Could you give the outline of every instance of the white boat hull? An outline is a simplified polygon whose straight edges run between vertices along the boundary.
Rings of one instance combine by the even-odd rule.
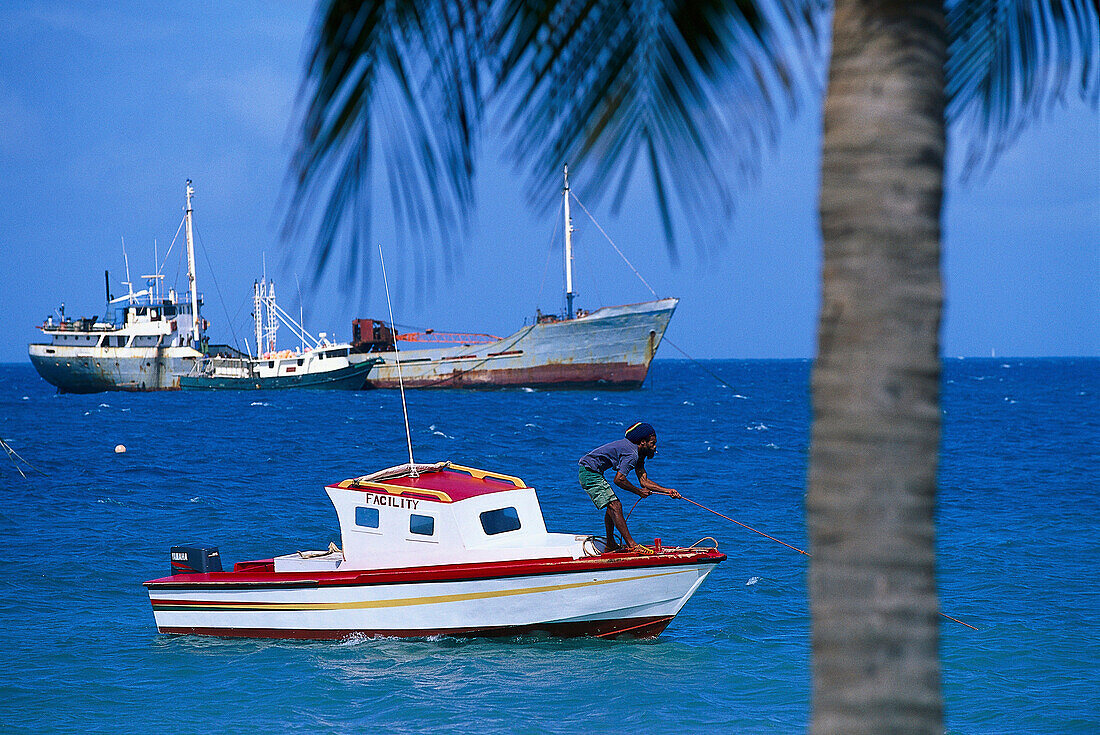
[[[336,576],[260,575],[266,579],[233,582],[240,572],[172,577],[147,583],[159,632],[165,633],[284,638],[340,638],[355,634],[373,636],[420,637],[436,635],[493,636],[540,632],[566,636],[658,635],[680,610],[724,554],[691,552],[686,555],[666,554],[648,558],[559,560],[560,571],[542,571],[518,576],[508,573],[490,578],[424,579],[425,575],[443,576],[458,573],[445,567],[408,574],[410,582],[376,583],[372,579],[386,579],[386,572],[340,573]]]

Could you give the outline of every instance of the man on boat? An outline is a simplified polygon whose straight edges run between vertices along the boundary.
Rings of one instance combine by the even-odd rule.
[[[647,477],[644,460],[655,456],[657,440],[655,430],[647,423],[636,423],[627,430],[624,438],[603,445],[591,451],[579,460],[579,478],[581,486],[588,494],[597,508],[605,510],[605,524],[607,535],[607,552],[622,548],[626,551],[640,551],[642,547],[635,543],[628,529],[620,501],[603,474],[610,469],[615,469],[614,482],[618,487],[645,498],[653,493],[664,494],[676,499],[682,497],[676,490],[663,487]],[[633,469],[641,487],[634,486],[627,477]],[[619,531],[624,545],[619,548],[614,539],[614,529]]]

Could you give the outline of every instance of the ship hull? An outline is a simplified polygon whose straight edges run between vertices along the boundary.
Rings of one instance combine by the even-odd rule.
[[[537,323],[523,328],[508,337],[488,344],[428,349],[400,349],[399,353],[368,353],[383,360],[367,375],[367,388],[397,388],[402,381],[406,388],[470,388],[477,389],[511,387],[552,388],[578,388],[589,387],[629,389],[641,386],[677,304],[677,298],[603,308],[576,319]],[[398,358],[402,372],[399,379]]]
[[[373,362],[360,362],[344,368],[323,372],[267,377],[240,378],[236,377],[211,377],[188,375],[180,377],[179,382],[181,390],[265,390],[288,389],[357,390],[363,389],[365,378],[373,366]]]
[[[32,343],[29,347],[29,358],[39,375],[62,393],[92,393],[110,391],[152,391],[179,390],[179,376],[191,370],[201,354],[188,347],[154,348],[82,348]]]
[[[314,575],[217,573],[164,578],[146,583],[159,632],[234,637],[336,639],[354,635],[397,637],[455,636],[462,637],[498,637],[541,632],[563,637],[587,636],[608,637],[623,635],[650,637],[659,635],[725,555],[685,549],[683,553],[620,560],[605,557],[443,567]]]

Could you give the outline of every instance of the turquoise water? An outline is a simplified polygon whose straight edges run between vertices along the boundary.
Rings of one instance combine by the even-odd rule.
[[[790,733],[805,730],[809,712],[809,622],[802,556],[689,505],[656,496],[641,502],[629,520],[635,537],[685,545],[711,535],[728,555],[661,638],[652,641],[462,640],[281,642],[158,636],[142,581],[168,574],[168,547],[193,542],[218,545],[227,563],[327,545],[340,539],[322,485],[405,460],[399,396],[393,392],[56,395],[27,365],[0,365],[0,436],[46,474],[23,479],[1,455],[0,718],[4,732],[293,732],[663,733],[696,732]],[[1097,590],[1100,442],[1100,359],[946,361],[939,543],[943,609],[982,630],[943,624],[943,661],[949,733],[1092,733],[1100,731],[1100,601]],[[727,389],[691,362],[658,361],[639,392],[410,392],[408,401],[417,461],[448,459],[518,475],[537,487],[550,531],[598,533],[603,521],[576,483],[576,458],[641,418],[658,427],[661,453],[648,464],[651,477],[714,509],[805,549],[802,503],[809,421],[807,361],[711,361],[705,366],[735,388]]]

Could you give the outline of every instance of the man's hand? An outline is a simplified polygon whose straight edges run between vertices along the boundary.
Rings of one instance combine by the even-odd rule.
[[[683,496],[675,489],[668,489],[668,496],[675,499],[682,499]]]

